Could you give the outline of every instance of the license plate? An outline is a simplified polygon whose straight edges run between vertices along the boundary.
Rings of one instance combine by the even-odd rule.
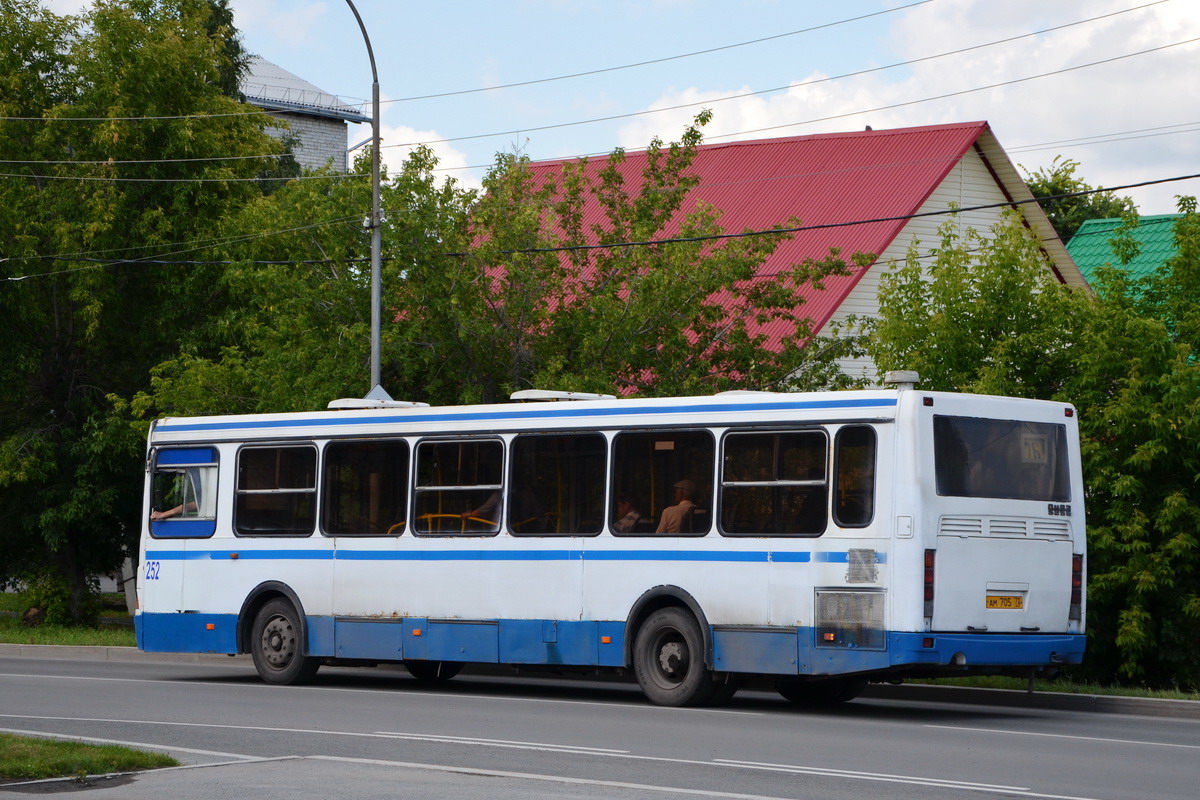
[[[987,609],[1022,610],[1024,606],[1023,602],[1024,600],[1023,596],[993,595],[988,595],[985,600]]]

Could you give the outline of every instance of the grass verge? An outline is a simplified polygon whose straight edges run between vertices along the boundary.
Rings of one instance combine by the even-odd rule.
[[[166,754],[146,752],[118,746],[90,744],[5,734],[0,734],[0,782],[35,780],[59,777],[93,775],[176,766],[180,763]]]
[[[129,626],[101,626],[93,628],[51,625],[43,625],[35,627],[25,626],[17,617],[0,617],[0,642],[15,644],[65,645],[76,646],[121,646],[136,647],[135,631]]]
[[[1179,700],[1200,701],[1200,693],[1180,690],[1163,690],[1132,686],[1108,686],[1099,684],[1076,682],[1064,679],[1052,680],[1034,680],[1034,692],[1044,692]],[[944,686],[1027,691],[1029,687],[1028,679],[1002,676],[984,676],[947,679],[913,680],[906,682]]]

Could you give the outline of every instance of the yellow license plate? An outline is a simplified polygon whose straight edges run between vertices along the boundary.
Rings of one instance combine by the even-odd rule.
[[[1024,604],[1024,596],[992,595],[986,597],[986,609],[993,609],[1016,610],[1023,610]]]

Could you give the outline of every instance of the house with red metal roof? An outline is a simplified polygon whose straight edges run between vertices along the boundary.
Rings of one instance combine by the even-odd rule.
[[[851,275],[826,279],[823,291],[806,287],[800,292],[804,312],[816,333],[826,332],[851,315],[877,316],[879,280],[891,261],[901,262],[914,239],[933,247],[939,240],[937,230],[947,219],[947,215],[918,216],[926,213],[986,206],[992,207],[959,212],[956,224],[985,233],[1011,204],[1032,199],[1031,193],[985,121],[954,124],[825,134],[701,145],[689,172],[702,178],[681,206],[686,212],[703,201],[722,211],[720,223],[726,232],[766,229],[798,216],[804,228],[778,247],[761,267],[762,275],[778,274],[791,264],[827,257],[831,247],[839,248],[843,259],[857,253],[876,253],[875,262],[864,268],[851,267]],[[1041,238],[1055,280],[1085,289],[1088,285],[1037,203],[1018,205],[1028,226]],[[636,186],[646,162],[645,152],[629,152],[621,169],[629,185]],[[795,333],[789,324],[763,328],[768,347]],[[850,375],[874,374],[870,361],[845,361],[842,366]],[[591,202],[584,210],[584,228],[601,221],[601,209]],[[564,161],[533,163],[534,173],[557,174]],[[601,169],[605,159],[591,159],[587,172]]]

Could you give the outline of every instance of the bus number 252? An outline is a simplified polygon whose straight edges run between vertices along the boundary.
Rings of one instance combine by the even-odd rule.
[[[160,561],[147,561],[145,565],[145,580],[158,580],[159,578]]]

